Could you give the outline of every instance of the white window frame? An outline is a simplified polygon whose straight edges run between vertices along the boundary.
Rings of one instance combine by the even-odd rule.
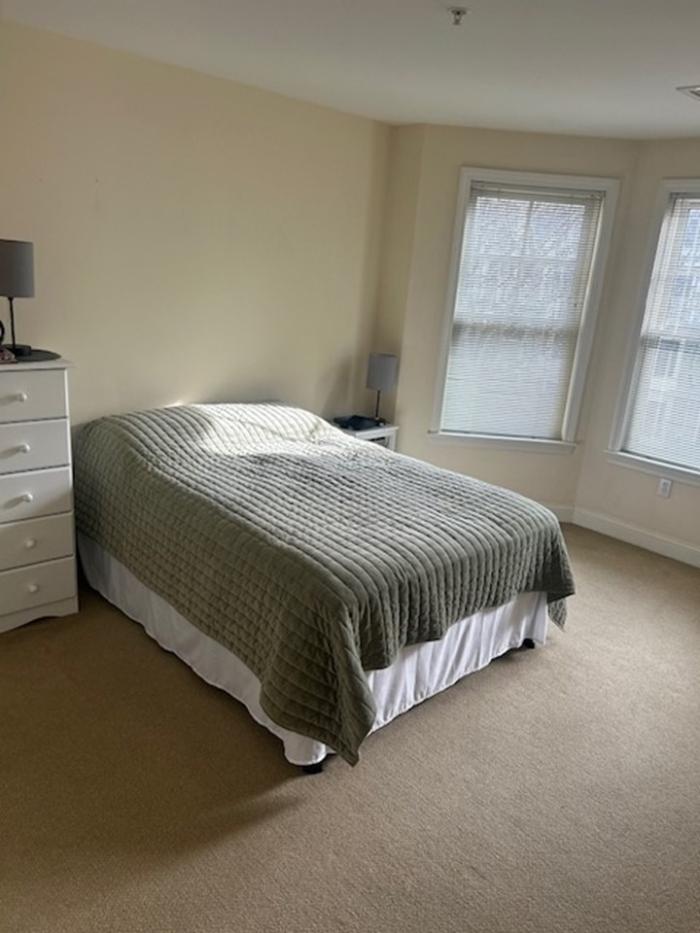
[[[461,167],[459,189],[451,250],[446,301],[432,416],[429,436],[438,441],[541,452],[571,453],[576,447],[576,440],[588,366],[592,348],[598,311],[608,258],[619,188],[617,178],[527,172],[470,167]],[[547,188],[600,191],[604,193],[599,226],[592,256],[592,273],[582,312],[564,415],[561,440],[472,433],[445,432],[441,430],[441,420],[463,241],[465,215],[473,183],[479,182],[509,184]]]
[[[622,450],[633,407],[633,388],[636,384],[640,360],[639,347],[653,269],[664,221],[672,195],[700,195],[700,178],[669,178],[662,181],[659,187],[652,217],[650,234],[643,265],[643,271],[638,298],[636,302],[637,309],[625,353],[622,376],[607,455],[608,461],[616,465],[676,481],[700,485],[700,471],[673,465]]]

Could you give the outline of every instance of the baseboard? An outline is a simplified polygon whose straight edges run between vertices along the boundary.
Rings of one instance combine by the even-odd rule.
[[[574,524],[626,542],[691,565],[700,568],[700,548],[678,539],[667,537],[624,522],[599,513],[576,507],[571,510],[573,514],[572,520]]]
[[[678,539],[668,537],[593,511],[569,505],[542,503],[554,513],[560,522],[571,523],[645,549],[700,568],[700,548]]]
[[[569,523],[574,521],[574,507],[569,505],[562,505],[546,503],[542,503],[551,511],[556,515],[560,522],[565,522]]]

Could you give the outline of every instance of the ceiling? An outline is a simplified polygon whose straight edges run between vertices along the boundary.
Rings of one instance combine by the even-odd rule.
[[[700,0],[464,0],[470,11],[461,26],[453,26],[449,0],[100,0],[0,0],[0,14],[10,19],[334,107],[394,123],[423,122],[623,137],[700,136],[700,103],[674,91],[677,85],[700,84]]]

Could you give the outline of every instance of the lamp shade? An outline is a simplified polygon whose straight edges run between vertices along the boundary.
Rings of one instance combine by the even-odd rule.
[[[389,391],[395,387],[397,379],[398,367],[398,359],[395,355],[379,353],[374,353],[369,355],[369,361],[367,374],[366,387],[376,391]]]
[[[0,296],[13,298],[34,297],[33,242],[0,239]]]

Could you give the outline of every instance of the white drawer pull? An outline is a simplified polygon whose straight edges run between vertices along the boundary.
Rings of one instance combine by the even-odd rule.
[[[31,594],[37,593],[40,589],[40,588],[39,584],[35,583],[28,583],[27,588],[28,592],[33,593]]]
[[[18,453],[29,453],[31,450],[31,445],[25,442],[17,446]]]
[[[35,538],[29,538],[25,540],[24,545],[25,549],[31,549],[35,548],[37,543]]]
[[[21,501],[28,503],[31,503],[34,499],[34,495],[30,492],[26,492],[20,496]]]
[[[20,402],[24,402],[28,401],[28,394],[25,392],[18,392],[14,397],[16,401]]]

